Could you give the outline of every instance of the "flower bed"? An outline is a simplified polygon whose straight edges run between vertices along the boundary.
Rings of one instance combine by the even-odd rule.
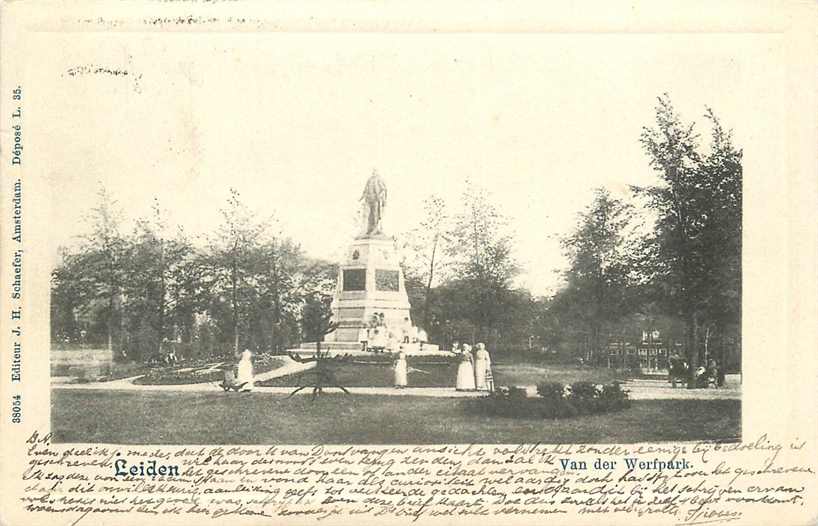
[[[528,398],[526,390],[512,387],[499,387],[490,397],[466,401],[471,411],[487,415],[520,418],[554,419],[567,418],[583,415],[607,413],[622,410],[630,406],[627,390],[623,390],[619,381],[608,384],[595,384],[588,382],[576,382],[572,384],[564,384],[553,382],[544,382],[537,385],[537,396]]]

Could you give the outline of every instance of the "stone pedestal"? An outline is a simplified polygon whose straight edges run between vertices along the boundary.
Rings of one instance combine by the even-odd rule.
[[[390,339],[401,344],[403,351],[408,354],[424,354],[438,352],[438,346],[413,340],[417,333],[413,328],[410,313],[410,306],[396,247],[393,239],[383,234],[383,220],[386,204],[386,186],[375,170],[367,182],[362,196],[361,233],[348,248],[346,254],[340,264],[332,306],[333,321],[339,326],[322,341],[322,349],[332,353],[347,354],[365,353],[361,345],[364,329],[368,328],[377,315],[386,327],[386,343],[379,336],[378,341],[388,345]],[[301,343],[300,349],[305,352],[315,351],[316,342]],[[393,344],[390,349],[397,351]],[[405,343],[407,335],[410,341]]]
[[[403,333],[411,329],[410,305],[405,287],[403,273],[399,264],[398,255],[393,239],[383,235],[358,237],[347,249],[346,257],[340,264],[335,293],[332,306],[333,318],[339,325],[338,329],[327,336],[326,342],[351,343],[360,343],[359,335],[360,329],[367,327],[375,315],[382,314],[389,330],[398,340],[402,341]]]

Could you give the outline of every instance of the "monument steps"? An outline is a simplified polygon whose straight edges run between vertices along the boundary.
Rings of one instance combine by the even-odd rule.
[[[328,352],[330,356],[334,356],[348,354],[355,356],[366,356],[375,354],[372,350],[362,351],[360,343],[346,342],[321,342],[321,348],[322,352]],[[452,354],[447,351],[441,351],[437,345],[433,344],[424,343],[421,350],[420,343],[404,343],[400,345],[403,351],[408,355],[442,355],[449,356]],[[316,349],[316,342],[302,343],[297,349],[290,349],[286,352],[304,356],[312,356]]]

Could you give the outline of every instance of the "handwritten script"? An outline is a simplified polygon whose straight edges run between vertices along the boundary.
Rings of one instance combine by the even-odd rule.
[[[790,460],[803,457],[804,443],[777,444],[763,436],[752,442],[613,446],[523,444],[510,446],[449,445],[421,446],[345,446],[176,447],[51,444],[50,435],[33,434],[27,441],[28,468],[20,475],[24,486],[23,505],[31,512],[67,514],[83,517],[99,514],[189,515],[212,520],[227,516],[306,517],[318,520],[349,516],[402,517],[414,520],[492,516],[581,514],[589,517],[621,514],[653,517],[655,523],[698,524],[735,521],[761,508],[780,507],[783,514],[813,499],[804,483],[814,475],[814,467]],[[130,465],[150,463],[179,466],[178,476],[115,476],[114,462],[125,458]],[[689,466],[684,469],[638,469],[638,463],[624,459],[637,459],[643,468],[656,468],[657,461]]]

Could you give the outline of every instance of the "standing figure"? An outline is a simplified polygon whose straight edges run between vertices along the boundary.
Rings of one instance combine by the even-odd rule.
[[[490,356],[483,343],[478,343],[476,346],[475,359],[475,386],[477,390],[491,390],[489,383],[491,376],[491,363]]]
[[[253,365],[251,360],[252,354],[249,349],[245,349],[241,354],[241,357],[237,369],[237,375],[236,382],[239,384],[244,384],[242,391],[249,391],[254,388],[253,377]]]
[[[460,345],[458,341],[453,341],[450,349],[452,353],[459,354],[460,352]]]
[[[463,344],[463,350],[457,371],[456,388],[457,391],[471,391],[475,390],[475,383],[473,359],[470,347],[468,344]]]
[[[362,215],[365,216],[363,227],[363,235],[367,236],[372,235],[382,234],[382,222],[386,205],[387,191],[385,183],[378,174],[376,170],[373,170],[373,174],[367,181],[364,190],[360,199],[363,203]]]
[[[400,350],[393,365],[394,375],[394,384],[395,388],[400,389],[404,388],[408,385],[407,376],[407,365],[406,356],[403,350]]]

